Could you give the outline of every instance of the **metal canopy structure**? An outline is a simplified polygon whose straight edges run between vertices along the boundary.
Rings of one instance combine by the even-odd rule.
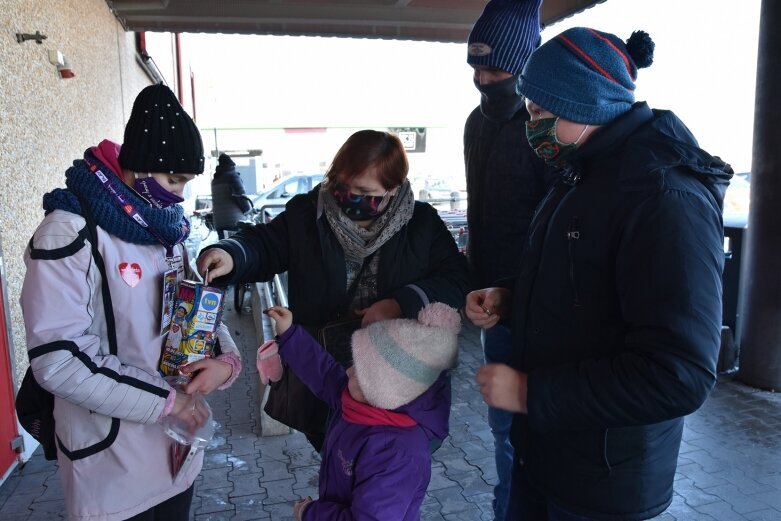
[[[465,42],[471,28],[486,4],[486,0],[107,0],[108,4],[127,31],[233,33],[283,35],[327,36],[416,40],[448,42]],[[542,25],[546,26],[606,0],[544,0],[541,12]]]

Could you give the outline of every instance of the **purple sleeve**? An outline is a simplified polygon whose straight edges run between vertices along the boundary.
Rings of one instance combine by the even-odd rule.
[[[347,377],[345,371],[304,328],[294,324],[282,335],[278,339],[279,353],[283,361],[310,390],[317,397],[328,404],[331,409],[337,409],[341,407],[341,392],[347,384]]]
[[[352,504],[350,505],[320,500],[314,501],[306,509],[302,520],[307,521],[382,521],[403,519],[417,517],[409,515],[411,507],[419,510],[430,476],[430,461],[426,461],[427,467],[423,467],[420,460],[395,445],[387,445],[378,453],[364,454],[363,459],[366,463],[356,465]]]

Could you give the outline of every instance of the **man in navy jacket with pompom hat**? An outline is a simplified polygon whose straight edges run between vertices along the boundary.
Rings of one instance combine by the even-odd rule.
[[[655,517],[670,505],[684,416],[700,407],[714,385],[720,339],[723,254],[722,201],[733,170],[726,163],[700,149],[694,136],[672,112],[652,109],[633,98],[637,69],[652,64],[654,44],[646,32],[634,32],[626,43],[614,35],[587,28],[571,28],[535,50],[521,73],[520,88],[531,116],[526,129],[530,147],[549,164],[561,168],[562,174],[539,207],[531,224],[519,276],[504,286],[474,291],[467,297],[466,314],[477,325],[490,328],[502,318],[511,322],[514,354],[511,365],[489,364],[478,370],[477,380],[487,405],[515,412],[512,434],[515,458],[508,520],[611,520],[632,521]]]

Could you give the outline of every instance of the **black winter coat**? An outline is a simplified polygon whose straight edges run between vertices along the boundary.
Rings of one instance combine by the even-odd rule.
[[[467,119],[464,131],[464,151],[468,205],[467,214],[469,231],[468,254],[471,281],[474,288],[483,288],[495,285],[498,280],[515,276],[519,273],[520,258],[526,239],[528,228],[538,204],[545,195],[552,181],[553,177],[546,165],[527,144],[525,125],[530,116],[523,106],[509,121],[500,123],[487,119],[478,106]]]
[[[716,363],[720,342],[723,253],[722,199],[732,173],[730,166],[701,150],[687,128],[671,112],[651,110],[645,103],[637,103],[627,114],[592,135],[573,159],[574,168],[558,181],[541,204],[530,229],[529,242],[515,286],[512,316],[515,367],[528,372],[528,415],[516,415],[511,439],[527,469],[531,483],[553,500],[579,514],[597,519],[630,521],[654,517],[670,504],[684,417],[701,406],[715,383]]]
[[[346,293],[346,264],[344,254],[324,215],[317,215],[318,186],[309,193],[296,196],[286,204],[286,209],[269,223],[257,225],[215,245],[229,252],[236,264],[232,273],[216,281],[221,284],[270,280],[276,273],[288,272],[288,299],[295,323],[314,328],[321,327],[336,315]],[[468,286],[466,261],[434,208],[427,204],[416,202],[411,220],[378,250],[379,260],[377,279],[378,300],[391,297],[399,302],[404,318],[414,318],[427,302],[443,302],[455,308],[463,307]],[[280,393],[295,393],[301,405],[296,412],[299,420],[309,425],[309,429],[298,427],[309,435],[311,440],[323,434],[328,408],[291,374],[294,383],[286,381],[273,385],[270,401],[285,399]],[[305,406],[309,403],[317,403],[316,411]]]
[[[216,229],[236,228],[237,224],[252,207],[251,203],[245,195],[245,190],[239,174],[234,168],[226,172],[216,172],[211,184],[213,221]]]

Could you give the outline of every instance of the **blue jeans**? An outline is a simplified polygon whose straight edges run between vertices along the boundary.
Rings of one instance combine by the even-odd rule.
[[[511,491],[507,512],[507,519],[515,521],[593,521],[593,519],[573,513],[553,503],[531,485],[523,467],[516,458],[513,464]]]
[[[505,521],[506,517],[512,471],[513,449],[509,439],[509,435],[514,413],[489,407],[488,414],[488,422],[494,437],[495,455],[495,460],[498,478],[498,483],[494,489],[493,507],[496,521]],[[492,328],[481,331],[481,339],[485,362],[509,364],[511,356],[511,344],[510,329],[502,325],[497,325]]]

